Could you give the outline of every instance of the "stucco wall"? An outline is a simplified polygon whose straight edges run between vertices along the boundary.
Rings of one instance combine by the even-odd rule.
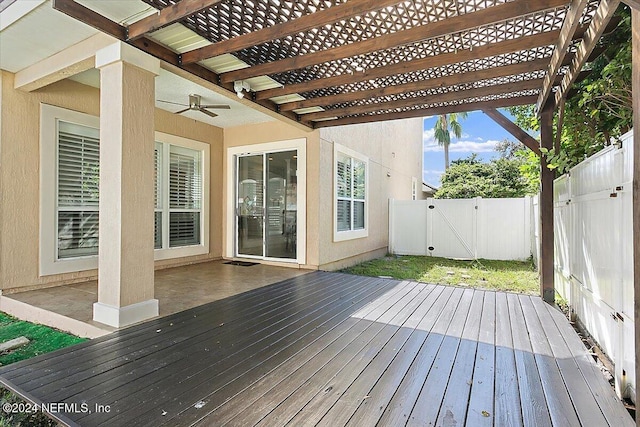
[[[171,259],[156,262],[156,268],[183,264],[187,261],[194,261],[213,258],[220,258],[222,254],[222,218],[223,206],[222,191],[223,169],[223,129],[205,124],[201,122],[168,112],[161,109],[155,109],[155,125],[157,131],[207,143],[210,145],[210,198],[209,239],[210,251],[208,255],[201,255],[192,257]]]
[[[328,128],[321,128],[320,133],[320,180],[322,184],[319,191],[320,205],[332,210],[331,219],[321,221],[319,229],[320,268],[331,269],[340,268],[369,258],[384,255],[388,246],[388,202],[390,198],[405,200],[411,200],[412,177],[418,178],[420,193],[422,176],[422,118]],[[334,201],[333,180],[334,142],[369,157],[369,177],[368,212],[369,216],[368,237],[333,243],[333,205]]]
[[[411,199],[412,177],[418,178],[418,197],[421,197],[422,157],[422,119],[417,119],[330,128],[306,132],[281,122],[274,122],[224,129],[224,151],[231,147],[302,138],[307,138],[307,266],[313,268],[334,269],[384,255],[388,246],[388,198]],[[333,153],[334,141],[369,157],[369,237],[333,243]],[[227,181],[233,175],[227,170],[225,161],[223,200],[227,200]],[[233,232],[233,228],[225,227],[224,233]],[[227,224],[225,212],[222,224]]]
[[[307,195],[306,216],[307,220],[306,247],[306,267],[317,268],[319,260],[319,238],[318,229],[320,210],[318,194],[319,190],[319,150],[320,144],[319,131],[305,131],[282,122],[275,121],[263,123],[229,128],[224,129],[224,157],[228,148],[232,147],[305,138],[307,151]],[[228,179],[232,179],[232,171],[227,170],[225,161],[224,171],[223,200],[227,200]],[[223,227],[223,233],[225,240],[228,233],[233,233],[233,227]],[[226,209],[223,215],[223,224],[227,224]]]
[[[2,102],[0,106],[0,139],[2,143],[0,154],[0,194],[2,202],[0,217],[0,289],[27,288],[85,280],[96,276],[95,270],[40,277],[38,269],[39,221],[39,161],[40,157],[39,112],[41,102],[97,116],[99,115],[99,90],[71,81],[65,80],[30,93],[14,90],[14,74],[2,71]],[[221,257],[221,190],[219,185],[222,175],[222,129],[204,124],[160,110],[155,111],[156,130],[209,143],[211,147],[211,180],[210,253],[204,256],[157,262],[156,267],[191,262],[203,258]]]

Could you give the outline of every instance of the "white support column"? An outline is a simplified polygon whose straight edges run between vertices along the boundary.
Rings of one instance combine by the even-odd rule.
[[[159,72],[160,64],[158,60],[128,45],[118,42],[96,52],[96,68],[100,69],[101,77],[100,108],[100,177],[98,302],[94,304],[94,320],[111,326],[120,327],[150,318],[158,315],[158,302],[154,297],[154,168],[153,164],[154,142],[155,77]]]

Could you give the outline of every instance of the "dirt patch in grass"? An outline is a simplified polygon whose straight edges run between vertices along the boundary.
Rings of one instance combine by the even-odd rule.
[[[19,320],[4,313],[0,312],[0,342],[4,342],[22,336],[24,336],[30,340],[29,344],[5,354],[0,354],[0,364],[4,366],[9,364],[85,341],[85,338],[80,338],[70,334],[48,327]]]
[[[374,277],[387,276],[403,280],[411,280],[429,283],[452,285],[529,294],[539,294],[539,283],[538,274],[532,261],[517,261],[475,260],[456,260],[444,258],[420,256],[389,256],[362,263],[342,271],[348,273]]]

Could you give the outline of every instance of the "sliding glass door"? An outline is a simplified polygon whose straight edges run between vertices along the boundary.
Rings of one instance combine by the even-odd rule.
[[[296,259],[297,253],[297,151],[291,150],[237,156],[236,218],[237,229],[236,247],[237,256],[242,256],[275,259]]]
[[[238,156],[237,169],[238,182],[237,187],[237,245],[238,255],[263,256],[264,226],[264,166],[263,155]]]

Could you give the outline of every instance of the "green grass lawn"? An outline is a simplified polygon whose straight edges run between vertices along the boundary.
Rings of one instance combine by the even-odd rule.
[[[494,290],[533,294],[539,294],[539,285],[538,274],[532,261],[500,261],[479,259],[471,261],[455,260],[444,258],[421,256],[389,256],[373,260],[343,270],[343,272],[367,276],[388,276],[398,279],[408,279],[422,282],[462,286]]]
[[[22,336],[24,336],[30,340],[29,344],[13,351],[7,354],[0,355],[0,364],[5,365],[29,358],[75,344],[87,340],[48,327],[19,320],[4,313],[0,312],[0,343]]]
[[[0,343],[23,336],[29,339],[31,343],[5,354],[0,354],[0,365],[6,365],[75,344],[87,340],[45,326],[22,321],[0,312]],[[14,413],[8,414],[0,410],[0,427],[11,426],[44,426],[48,427],[59,425],[54,421],[48,418],[41,413]],[[0,404],[23,402],[20,398],[1,386],[0,387]]]

